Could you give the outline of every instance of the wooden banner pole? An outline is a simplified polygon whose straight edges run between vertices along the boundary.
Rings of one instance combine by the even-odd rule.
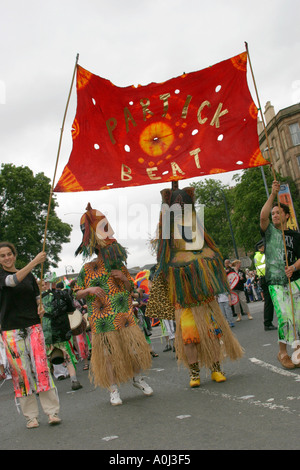
[[[71,95],[77,67],[79,56],[77,53],[71,84],[67,101],[63,118],[58,148],[55,167],[50,193],[47,213],[44,234],[43,246],[42,251],[45,251],[46,244],[46,240],[48,225],[50,211],[53,194],[54,185],[55,181],[58,164],[60,154],[62,139],[67,112],[70,100]],[[40,294],[42,290],[43,274],[43,263],[41,266],[40,289]]]
[[[267,132],[265,124],[261,106],[258,93],[251,62],[250,57],[249,50],[247,41],[245,45],[248,57],[249,64],[253,81],[257,99],[261,116],[262,121],[266,140],[269,153],[271,167],[273,175],[274,181],[276,181],[276,177],[275,172],[273,165],[273,159],[271,146],[270,146]],[[292,311],[293,319],[293,326],[294,330],[295,340],[297,339],[296,330],[295,318],[294,311],[294,305],[292,291],[290,278],[288,278],[289,284],[289,289],[291,300]],[[287,250],[286,246],[285,239],[284,229],[282,221],[280,216],[283,243],[285,252],[286,266],[288,268],[288,263]],[[280,208],[280,203],[279,194],[277,193],[278,208]]]

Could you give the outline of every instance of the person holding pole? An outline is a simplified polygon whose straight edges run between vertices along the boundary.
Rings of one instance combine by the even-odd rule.
[[[230,293],[230,288],[220,252],[200,221],[195,208],[195,187],[179,188],[161,190],[162,200],[162,205],[156,238],[152,242],[157,254],[157,262],[146,310],[146,317],[172,320],[176,322],[175,345],[177,361],[185,366],[189,374],[189,384],[191,388],[200,387],[200,369],[205,368],[210,370],[211,379],[219,384],[227,380],[222,368],[225,360],[237,360],[241,358],[244,352],[236,337],[232,333],[229,325],[216,299],[218,295],[225,292]]]
[[[287,369],[292,369],[298,366],[298,352],[294,351],[291,359],[287,350],[287,345],[291,345],[292,347],[299,346],[300,332],[300,233],[291,230],[287,230],[287,222],[289,218],[289,207],[275,200],[278,194],[280,187],[280,182],[273,181],[271,194],[262,208],[260,216],[260,226],[262,234],[265,238],[266,250],[266,280],[278,320],[278,336],[279,348],[278,359],[282,366]],[[272,223],[270,223],[270,215],[271,213]]]
[[[46,253],[42,251],[22,269],[18,270],[15,266],[17,255],[15,246],[8,242],[0,242],[0,249],[0,294],[1,332],[12,377],[15,395],[19,402],[23,414],[27,421],[27,429],[39,427],[38,417],[39,411],[35,394],[39,394],[40,403],[48,419],[49,424],[59,424],[61,420],[58,415],[60,406],[57,392],[48,365],[45,343],[41,321],[44,311],[40,298],[40,292],[36,281],[31,271],[46,260]]]

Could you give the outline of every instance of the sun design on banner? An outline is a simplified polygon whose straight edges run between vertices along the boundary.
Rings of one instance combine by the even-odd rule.
[[[73,140],[79,135],[80,129],[79,124],[77,119],[75,117],[71,131],[72,136]]]
[[[247,68],[247,54],[248,53],[244,52],[230,59],[234,67],[239,70],[242,71],[246,72]]]
[[[264,165],[266,161],[263,157],[259,148],[253,153],[249,161],[250,166],[257,166]]]
[[[77,89],[79,90],[85,87],[86,85],[90,80],[92,76],[92,73],[79,66],[77,66]]]
[[[258,111],[256,105],[252,102],[249,109],[249,113],[252,118],[256,120],[257,119]]]
[[[175,138],[173,130],[169,125],[163,122],[156,122],[147,126],[143,131],[140,136],[139,142],[140,146],[145,153],[152,157],[158,157],[162,155],[167,152],[169,148],[172,144]]]

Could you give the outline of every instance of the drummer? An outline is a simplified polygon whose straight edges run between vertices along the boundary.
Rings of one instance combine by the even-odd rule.
[[[82,386],[78,380],[76,374],[76,358],[69,341],[72,335],[68,315],[73,313],[76,310],[71,297],[65,290],[59,288],[59,284],[55,285],[48,282],[43,282],[42,302],[44,306],[45,312],[42,323],[46,346],[47,356],[50,362],[52,361],[57,350],[62,352],[62,357],[61,362],[65,362],[70,377],[72,390],[77,390],[82,388]]]

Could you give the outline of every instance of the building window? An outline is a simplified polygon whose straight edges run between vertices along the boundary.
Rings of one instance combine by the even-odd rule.
[[[298,123],[294,123],[289,126],[292,139],[293,144],[294,146],[299,145],[300,145],[300,128]]]
[[[300,168],[300,155],[299,155],[295,158],[297,158],[297,160],[299,168]]]

